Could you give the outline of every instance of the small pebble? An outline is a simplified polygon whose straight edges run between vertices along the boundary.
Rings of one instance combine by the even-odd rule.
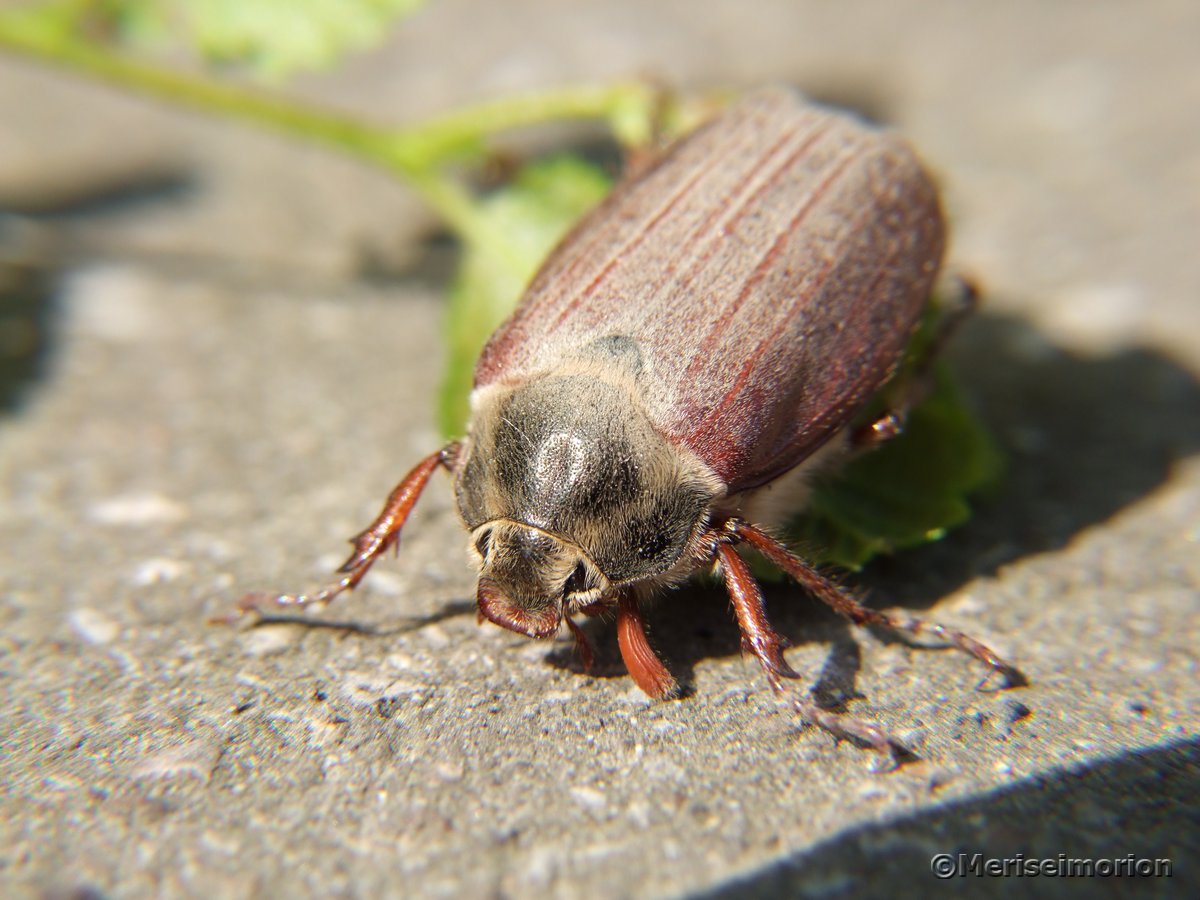
[[[90,608],[80,608],[69,613],[67,618],[70,626],[75,633],[86,642],[97,645],[109,644],[119,636],[121,628],[120,624],[112,618],[97,610]]]
[[[139,526],[177,522],[186,518],[188,514],[187,507],[163,495],[152,493],[135,493],[112,497],[92,505],[87,512],[87,517],[93,522],[104,525]]]

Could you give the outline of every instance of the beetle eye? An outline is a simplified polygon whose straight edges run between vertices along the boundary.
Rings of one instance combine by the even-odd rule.
[[[475,541],[475,549],[481,558],[486,559],[490,550],[491,534],[490,530],[482,533]]]
[[[581,561],[576,566],[564,585],[564,595],[584,592],[588,589],[586,568]]]

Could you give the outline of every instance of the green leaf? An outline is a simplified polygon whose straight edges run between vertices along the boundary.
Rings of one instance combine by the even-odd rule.
[[[182,42],[213,62],[239,65],[268,78],[279,79],[294,72],[326,67],[347,53],[380,41],[395,22],[419,8],[424,0],[100,0],[95,11],[128,42],[158,47]]]
[[[970,517],[969,496],[996,486],[1003,471],[1002,456],[944,368],[935,371],[936,386],[931,396],[911,412],[902,435],[852,460],[847,466],[816,483],[808,505],[784,529],[789,540],[802,549],[810,562],[829,563],[856,571],[878,553],[889,553],[938,539]]]
[[[447,438],[463,435],[467,420],[474,365],[487,339],[514,308],[529,280],[566,230],[607,194],[612,182],[599,168],[578,158],[564,155],[536,161],[522,168],[514,179],[479,202],[477,213],[489,238],[486,246],[466,244],[450,294],[446,328],[449,358],[439,401],[439,426]]]

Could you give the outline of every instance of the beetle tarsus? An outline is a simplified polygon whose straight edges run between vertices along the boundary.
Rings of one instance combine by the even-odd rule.
[[[875,750],[889,760],[889,764],[877,771],[889,772],[899,768],[903,761],[915,758],[916,754],[906,745],[891,735],[879,725],[825,709],[813,702],[788,691],[788,698],[796,712],[803,720],[828,732],[836,738],[849,740],[857,744]],[[771,679],[772,687],[779,693],[784,693],[788,690],[781,682]]]
[[[765,670],[768,681],[777,693],[784,694],[802,719],[827,731],[836,737],[849,739],[885,754],[893,762],[888,770],[898,767],[901,757],[912,756],[911,751],[879,726],[825,709],[787,689],[782,679],[796,680],[801,677],[785,660],[782,653],[786,641],[769,627],[762,592],[747,564],[729,542],[721,542],[716,552],[743,636],[743,647],[756,657]]]
[[[958,273],[941,279],[935,289],[937,321],[934,326],[932,338],[923,348],[920,355],[912,364],[913,375],[918,379],[928,379],[935,363],[941,356],[946,346],[960,328],[975,313],[979,303],[979,290],[973,282]]]
[[[981,642],[960,631],[923,619],[898,616],[865,607],[815,568],[795,555],[777,540],[757,527],[733,518],[725,529],[738,540],[745,542],[794,579],[807,591],[828,605],[836,612],[858,625],[872,625],[886,628],[897,633],[913,637],[929,634],[983,662],[991,671],[981,684],[986,685],[994,675],[1002,676],[1004,688],[1024,685],[1028,681],[1019,670]]]
[[[960,273],[955,273],[944,278],[936,286],[935,295],[938,300],[938,307],[944,314],[938,330],[935,355],[943,348],[947,340],[954,334],[958,327],[979,308],[980,292],[975,282]]]
[[[350,576],[345,577],[312,594],[303,594],[291,595],[287,594],[273,595],[261,592],[248,593],[239,600],[234,611],[238,616],[250,613],[262,614],[266,605],[280,608],[303,607],[326,604],[343,592],[352,589],[365,573],[365,569],[357,578]]]
[[[978,690],[1001,690],[1028,684],[1027,680],[1021,671],[1001,658],[985,644],[956,629],[949,628],[938,623],[914,617],[903,617],[885,612],[867,610],[872,614],[867,624],[875,624],[909,637],[918,638],[923,635],[932,635],[946,645],[954,647],[982,661],[989,667],[989,671],[977,685]],[[990,684],[997,675],[1001,682],[997,688],[988,688]]]

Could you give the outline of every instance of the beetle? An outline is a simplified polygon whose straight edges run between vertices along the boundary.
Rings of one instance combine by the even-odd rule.
[[[478,572],[478,616],[519,634],[549,639],[567,624],[587,670],[594,655],[574,616],[615,612],[619,650],[634,681],[653,698],[677,697],[679,685],[648,642],[641,611],[653,595],[704,569],[720,575],[732,601],[745,650],[757,658],[777,693],[799,676],[783,657],[784,642],[767,621],[762,592],[737,547],[752,548],[853,623],[884,626],[910,636],[932,635],[974,656],[1013,685],[1021,674],[987,647],[957,630],[868,608],[758,525],[781,496],[794,496],[815,468],[895,434],[903,421],[903,402],[868,422],[859,422],[867,405],[892,378],[928,305],[943,253],[944,222],[935,186],[910,147],[896,134],[810,104],[788,88],[771,88],[750,94],[689,135],[619,186],[563,239],[531,282],[519,306],[491,337],[476,365],[467,435],[421,461],[394,489],[377,519],[357,537],[338,581],[313,595],[247,596],[240,606],[321,604],[357,585],[380,555],[397,544],[405,521],[436,469],[448,469]],[[896,757],[908,751],[880,727],[829,711],[793,694],[790,700],[802,719]]]

